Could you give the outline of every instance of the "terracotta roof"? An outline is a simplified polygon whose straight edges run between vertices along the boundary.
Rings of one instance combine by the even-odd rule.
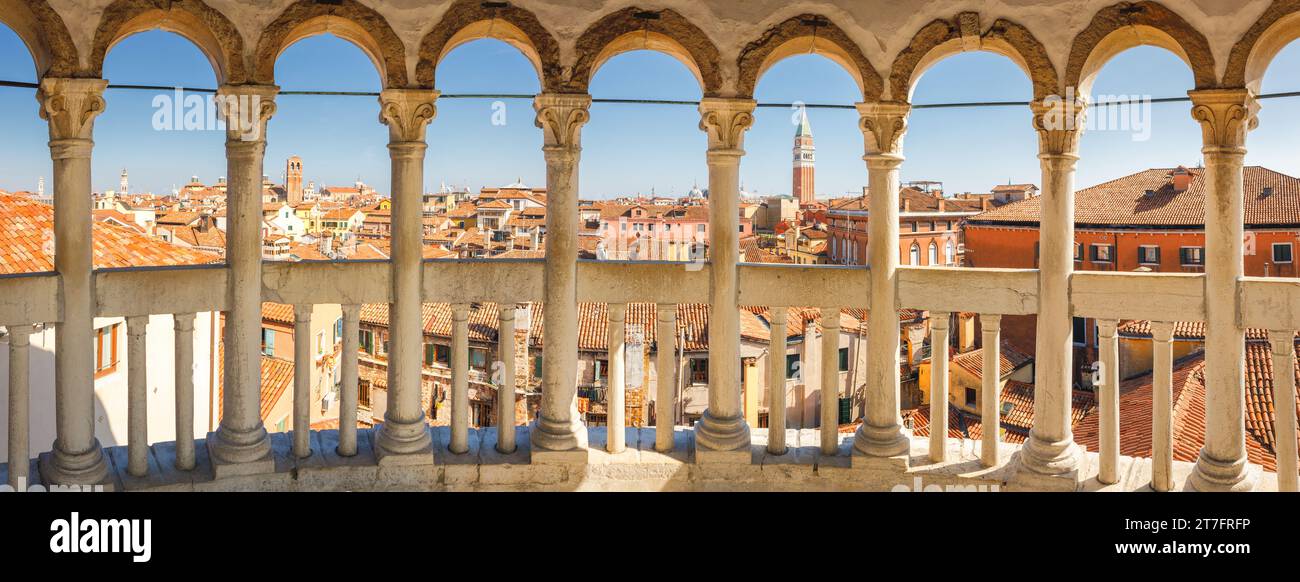
[[[1246,347],[1246,450],[1248,459],[1270,471],[1276,471],[1275,445],[1277,437],[1273,423],[1274,402],[1271,348],[1265,342],[1247,342]],[[1204,441],[1206,402],[1203,353],[1197,353],[1175,362],[1173,373],[1173,390],[1174,460],[1195,462]],[[1120,455],[1149,457],[1151,453],[1152,413],[1152,376],[1148,374],[1120,383]],[[1092,451],[1099,451],[1098,418],[1094,413],[1081,423],[1075,440]],[[1300,379],[1300,370],[1294,372]]]
[[[268,420],[268,415],[293,382],[293,362],[286,360],[263,355],[260,359],[260,376],[259,409],[260,417],[264,422]],[[224,343],[218,343],[217,374],[217,384],[218,418],[222,417],[224,410]]]
[[[10,195],[0,195],[0,274],[53,271],[53,208],[36,202],[29,198]],[[95,268],[191,265],[215,263],[221,260],[217,255],[176,245],[142,234],[134,229],[101,222],[93,222],[93,263]]]
[[[1192,179],[1190,186],[1183,192],[1175,192],[1170,178],[1175,168],[1157,168],[1140,172],[1078,191],[1075,195],[1075,223],[1082,225],[1204,227],[1206,186],[1202,167],[1189,169]],[[1259,166],[1247,166],[1244,170],[1245,196],[1245,225],[1300,225],[1300,180]],[[1010,223],[1037,224],[1041,209],[1042,197],[1035,197],[1005,205],[971,218],[974,223]]]
[[[1032,356],[1022,353],[1006,340],[1002,340],[999,355],[999,369],[1001,378],[1006,378],[1033,359]],[[953,356],[950,361],[955,365],[967,371],[977,379],[982,379],[983,349],[981,348]]]
[[[1001,441],[1018,445],[1026,440],[1033,423],[1034,415],[1033,384],[1008,380],[1002,391],[1000,401]],[[950,438],[982,439],[982,424],[980,415],[970,413],[954,406],[949,406],[948,428]],[[1095,397],[1091,391],[1074,390],[1071,404],[1071,425],[1078,427],[1096,407]],[[929,405],[904,412],[904,418],[911,419],[913,436],[929,436]]]

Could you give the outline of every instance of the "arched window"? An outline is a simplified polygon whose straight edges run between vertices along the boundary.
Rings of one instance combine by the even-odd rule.
[[[910,265],[914,266],[918,266],[920,263],[920,248],[917,243],[913,243],[910,250]]]
[[[955,247],[954,242],[950,240],[946,242],[945,251],[945,264],[951,265],[954,264],[955,258]]]
[[[938,247],[936,243],[932,241],[929,246],[928,253],[928,265],[932,266],[938,264]]]

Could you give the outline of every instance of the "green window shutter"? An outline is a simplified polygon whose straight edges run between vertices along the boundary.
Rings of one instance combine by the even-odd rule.
[[[851,398],[839,398],[838,402],[839,406],[839,424],[847,424],[852,421],[851,416]]]

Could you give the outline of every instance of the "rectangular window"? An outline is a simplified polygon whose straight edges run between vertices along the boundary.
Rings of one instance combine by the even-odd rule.
[[[965,388],[965,403],[967,407],[975,407],[977,403],[977,391],[972,388]]]
[[[341,341],[343,334],[343,320],[340,316],[336,321],[334,325],[334,333],[335,343]]]
[[[325,343],[325,331],[319,331],[316,336],[316,355],[317,359],[324,355],[325,351],[324,347]]]
[[[359,330],[359,347],[365,352],[372,355],[374,354],[374,336],[372,331],[368,330]]]
[[[1138,247],[1138,261],[1142,264],[1160,264],[1160,249],[1158,246],[1150,245],[1143,245]]]
[[[692,384],[708,384],[708,362],[707,358],[694,358],[690,360],[690,376]]]
[[[1075,242],[1074,245],[1074,260],[1081,263],[1084,259],[1084,248],[1082,244]]]
[[[918,222],[914,221],[910,223],[910,228],[912,233],[918,232]]]
[[[1086,345],[1086,322],[1085,318],[1075,317],[1072,320],[1072,332],[1074,345],[1078,346],[1082,346]]]
[[[1292,243],[1275,243],[1272,245],[1273,263],[1292,263]]]
[[[435,363],[450,367],[450,346],[441,344],[435,344]]]
[[[1094,262],[1112,262],[1112,245],[1094,244],[1091,247],[1091,260]]]
[[[597,359],[594,363],[594,379],[599,382],[607,381],[608,377],[608,364],[607,360],[601,359]]]
[[[838,354],[838,370],[842,372],[847,371],[849,366],[849,351],[847,347],[843,348],[840,348]]]
[[[485,369],[487,365],[487,354],[486,350],[478,348],[471,348],[469,351],[469,363],[471,367],[482,369]]]
[[[1180,252],[1181,265],[1186,266],[1201,266],[1204,264],[1203,247],[1181,247]]]
[[[543,367],[543,356],[537,356],[533,358],[533,377],[541,377],[543,373],[542,371]]]
[[[786,354],[786,380],[797,380],[798,378],[800,366],[800,354]]]
[[[112,324],[96,330],[95,369],[97,375],[113,371],[116,367],[118,360],[118,324]]]
[[[436,344],[428,343],[423,343],[424,353],[423,362],[424,366],[433,366],[435,360]]]
[[[262,328],[262,353],[267,356],[275,356],[275,340],[276,332],[272,329],[266,328]]]

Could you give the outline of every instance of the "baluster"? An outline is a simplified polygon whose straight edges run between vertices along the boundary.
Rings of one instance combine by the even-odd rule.
[[[1173,324],[1169,322],[1154,322],[1150,323],[1153,340],[1153,380],[1152,405],[1153,411],[1152,434],[1152,487],[1157,491],[1169,491],[1173,488],[1172,471],[1172,443],[1173,439],[1172,416],[1172,346]]]
[[[787,452],[786,437],[786,355],[788,306],[771,306],[769,312],[770,343],[768,357],[768,381],[769,403],[768,438],[767,452],[774,455],[782,455]]]
[[[1290,330],[1269,330],[1269,337],[1272,348],[1272,364],[1274,383],[1275,405],[1275,424],[1278,484],[1278,490],[1284,492],[1294,492],[1298,491],[1296,392],[1294,372],[1296,363],[1295,346],[1295,333]]]
[[[1113,484],[1119,482],[1119,368],[1118,341],[1116,333],[1118,321],[1113,319],[1098,319],[1097,323],[1100,339],[1100,367],[1098,371],[1100,376],[1099,397],[1099,443],[1100,455],[1099,482]]]
[[[8,395],[9,399],[8,424],[8,484],[16,491],[26,491],[28,486],[30,460],[29,355],[30,337],[34,332],[34,325],[11,325],[6,327],[9,335],[8,376]]]
[[[195,468],[194,415],[194,330],[196,313],[173,313],[174,333],[174,359],[175,409],[176,413],[175,424],[176,450],[175,467],[179,470],[187,471]]]
[[[515,397],[516,383],[515,360],[517,349],[515,330],[516,305],[511,303],[500,307],[499,312],[498,341],[498,358],[501,363],[500,373],[501,378],[497,386],[498,429],[496,449],[503,454],[509,454],[515,452]]]
[[[930,457],[935,463],[946,461],[946,441],[948,429],[948,370],[949,312],[932,311],[930,315],[931,343],[930,392]]]
[[[823,455],[835,455],[838,449],[839,371],[840,309],[832,307],[822,307],[821,312],[823,334],[821,340],[821,408],[820,433],[821,451]]]
[[[452,372],[451,431],[449,450],[453,453],[459,454],[469,452],[468,439],[468,326],[469,304],[457,303],[452,305],[453,315]]]
[[[128,341],[127,345],[128,361],[128,473],[137,477],[147,476],[148,470],[148,458],[147,403],[148,394],[147,385],[146,328],[150,317],[146,316],[131,316],[126,318]]]
[[[343,304],[341,308],[343,319],[342,357],[341,368],[341,391],[339,425],[339,438],[337,453],[341,456],[354,456],[357,452],[357,428],[358,398],[359,316],[360,306],[356,304]]]
[[[626,317],[627,305],[623,303],[610,303],[607,307],[608,316],[607,331],[608,384],[606,392],[607,414],[607,452],[618,453],[625,451],[625,381],[624,376]]]
[[[303,458],[310,456],[310,377],[312,366],[311,341],[311,322],[313,305],[294,305],[294,378],[293,409],[293,452],[296,457]]]
[[[1000,353],[1000,331],[1001,315],[993,314],[981,314],[979,319],[982,330],[982,379],[981,412],[982,431],[981,460],[984,467],[995,467],[1000,461],[999,447],[1000,437],[1000,406],[1001,378]]]
[[[674,444],[675,411],[675,390],[677,382],[677,366],[675,357],[677,332],[676,315],[676,304],[661,304],[656,306],[657,318],[656,342],[657,346],[656,363],[656,409],[655,450],[662,452],[669,452],[673,450]]]

